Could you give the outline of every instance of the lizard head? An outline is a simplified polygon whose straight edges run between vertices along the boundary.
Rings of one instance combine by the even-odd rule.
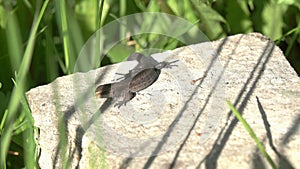
[[[127,60],[130,61],[137,60],[138,61],[142,59],[140,58],[146,57],[142,54],[137,52],[136,52],[132,53],[132,54],[128,56]]]

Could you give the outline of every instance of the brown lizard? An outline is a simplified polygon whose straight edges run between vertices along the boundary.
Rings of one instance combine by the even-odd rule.
[[[170,65],[173,63],[178,61],[178,60],[170,62],[158,62],[151,57],[146,57],[139,53],[134,53],[128,57],[128,61],[134,60],[138,60],[138,65],[133,69],[129,71],[129,73],[124,75],[124,79],[118,82],[101,85],[98,86],[95,91],[95,96],[98,98],[111,98],[114,100],[120,100],[114,105],[119,107],[124,104],[124,105],[136,96],[136,92],[138,92],[148,87],[154,83],[158,78],[161,72],[161,68],[170,68],[177,65]]]

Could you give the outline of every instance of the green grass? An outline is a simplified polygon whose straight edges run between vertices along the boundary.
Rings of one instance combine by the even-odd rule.
[[[247,122],[242,116],[236,109],[229,101],[227,101],[227,105],[229,106],[231,110],[239,121],[240,121],[248,133],[252,138],[255,142],[258,148],[262,154],[266,159],[272,167],[273,169],[277,169],[278,168],[265,149],[261,142],[258,138],[253,130]]]
[[[299,15],[300,4],[296,0],[284,1],[227,1],[223,0],[215,1],[200,1],[196,0],[180,1],[167,0],[158,2],[153,0],[147,1],[98,1],[94,0],[86,1],[47,1],[0,1],[0,75],[0,132],[1,136],[0,143],[0,168],[33,168],[37,162],[37,152],[33,134],[35,130],[31,113],[25,98],[25,92],[34,87],[52,82],[57,77],[73,73],[75,62],[84,43],[93,33],[104,25],[120,17],[135,13],[146,12],[164,12],[184,18],[197,26],[212,40],[239,33],[260,32],[269,37],[279,45],[294,68],[300,73],[300,60],[298,56],[299,37],[300,29]],[[141,35],[132,37],[136,44],[128,47],[126,39],[112,49],[102,62],[102,66],[123,60],[130,52],[152,47],[163,49],[173,49],[183,44],[159,35]]]
[[[24,132],[25,137],[29,137],[27,139],[23,139],[23,145],[27,145],[27,146],[24,152],[24,162],[28,168],[33,168],[35,165],[34,150],[33,131],[33,121],[27,104],[24,96],[26,84],[26,75],[28,72],[32,58],[32,54],[34,49],[34,44],[39,25],[49,1],[49,0],[44,2],[42,6],[41,10],[37,9],[34,15],[34,20],[25,50],[23,56],[21,56],[22,47],[20,46],[21,42],[20,36],[16,36],[20,31],[17,26],[17,20],[15,15],[13,12],[7,11],[7,17],[8,25],[13,29],[7,30],[7,34],[12,38],[8,40],[11,43],[8,45],[10,53],[16,58],[13,59],[21,61],[17,72],[15,75],[14,85],[7,109],[6,108],[7,115],[5,115],[5,120],[4,125],[1,125],[1,144],[1,154],[0,165],[2,168],[6,168],[6,164],[5,164],[7,153],[9,149],[10,143],[13,135],[17,135],[21,132]],[[19,111],[21,112],[21,116],[16,116]],[[21,131],[17,132],[21,127],[22,129]],[[41,6],[37,6],[38,8]],[[25,124],[29,123],[29,125]]]

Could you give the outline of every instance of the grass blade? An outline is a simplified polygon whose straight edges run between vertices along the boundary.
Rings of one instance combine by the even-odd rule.
[[[38,10],[35,14],[35,18],[33,22],[32,27],[29,38],[27,47],[26,47],[21,64],[18,71],[17,81],[18,85],[14,87],[9,104],[8,109],[9,114],[8,112],[7,118],[5,122],[4,128],[0,141],[1,148],[0,155],[0,167],[2,168],[6,168],[6,164],[5,163],[7,155],[7,153],[10,143],[13,132],[13,130],[14,120],[17,114],[20,103],[19,101],[24,93],[25,79],[26,75],[28,72],[30,65],[34,48],[34,44],[39,24],[40,23],[46,8],[50,0],[46,0],[43,4],[43,5],[40,12]],[[16,47],[12,44],[9,48],[13,48]],[[17,20],[13,20],[12,22],[17,23]],[[29,168],[33,168],[33,166],[29,166]]]
[[[231,110],[239,121],[241,122],[247,131],[253,139],[256,142],[257,146],[263,155],[267,160],[272,167],[273,169],[277,169],[278,168],[273,161],[269,155],[266,151],[264,147],[256,135],[253,130],[243,117],[241,115],[229,101],[226,101],[228,106],[229,106]]]

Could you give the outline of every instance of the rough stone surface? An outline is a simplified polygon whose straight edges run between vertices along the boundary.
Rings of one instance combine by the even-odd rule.
[[[281,50],[258,32],[245,35],[237,35],[209,43],[197,44],[158,54],[152,56],[158,60],[179,60],[177,67],[170,69],[163,69],[158,81],[148,88],[142,91],[125,106],[119,109],[110,104],[109,100],[103,99],[95,99],[93,93],[95,85],[108,83],[120,77],[114,73],[118,72],[125,73],[132,69],[136,63],[132,62],[126,62],[93,70],[86,73],[79,73],[58,78],[50,84],[32,89],[26,93],[27,97],[35,122],[40,131],[37,142],[41,151],[39,162],[40,168],[60,168],[64,165],[68,165],[72,168],[179,168],[271,168],[244,127],[235,118],[225,103],[226,99],[233,103],[247,121],[263,144],[278,168],[297,168],[300,164],[300,133],[299,129],[300,119],[300,79],[285,58]],[[194,85],[190,81],[200,78]]]

